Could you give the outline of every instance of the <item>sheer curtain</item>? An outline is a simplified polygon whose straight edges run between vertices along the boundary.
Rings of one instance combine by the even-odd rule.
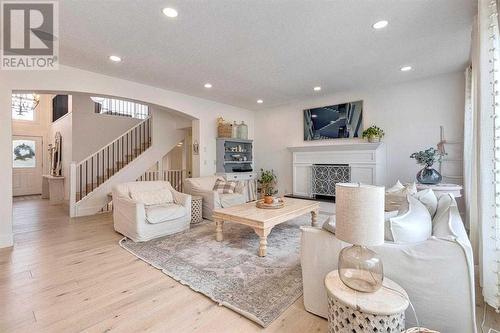
[[[464,134],[469,136],[466,140],[470,143],[470,134],[478,142],[472,141],[472,151],[476,151],[477,155],[466,155],[477,160],[470,165],[463,165],[470,178],[466,183],[471,186],[466,192],[468,195],[469,211],[468,216],[471,220],[471,225],[477,224],[477,235],[471,230],[471,239],[477,236],[480,280],[485,301],[490,305],[498,310],[500,306],[499,289],[500,281],[499,277],[500,261],[500,128],[500,57],[497,0],[479,0],[477,34],[478,45],[473,44],[471,84],[471,97],[477,97],[477,104],[471,102],[472,112],[466,111],[465,122],[472,121],[472,132],[468,130],[468,124],[465,125]],[[477,92],[474,83],[474,69],[478,69]],[[468,113],[473,115],[471,119],[467,117]],[[479,54],[474,54],[477,49]]]

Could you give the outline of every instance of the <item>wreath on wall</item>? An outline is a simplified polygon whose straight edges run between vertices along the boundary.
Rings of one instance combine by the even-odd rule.
[[[22,144],[17,146],[14,150],[15,160],[18,160],[25,161],[28,159],[32,159],[35,155],[35,153],[33,149],[25,143]]]

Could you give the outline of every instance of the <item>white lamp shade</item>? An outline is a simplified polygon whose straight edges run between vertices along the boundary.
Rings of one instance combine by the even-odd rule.
[[[356,245],[368,246],[381,245],[384,241],[384,202],[385,198],[384,187],[352,183],[338,183],[336,186],[336,230],[335,234],[338,239]]]

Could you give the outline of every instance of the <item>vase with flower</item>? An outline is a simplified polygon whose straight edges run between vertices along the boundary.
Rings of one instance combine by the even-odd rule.
[[[435,162],[441,162],[443,157],[446,154],[432,147],[425,150],[416,152],[411,154],[409,157],[415,159],[417,163],[425,167],[419,171],[416,176],[417,181],[422,184],[427,184],[432,185],[439,184],[442,180],[442,175],[432,167]]]

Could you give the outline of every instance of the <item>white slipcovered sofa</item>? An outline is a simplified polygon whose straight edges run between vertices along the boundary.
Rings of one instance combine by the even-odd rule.
[[[476,333],[475,312],[475,304],[472,249],[454,199],[448,200],[450,207],[441,207],[441,211],[448,209],[449,214],[445,218],[441,217],[439,225],[436,225],[437,213],[433,220],[433,236],[424,242],[400,244],[386,241],[383,246],[370,247],[381,256],[384,268],[384,275],[401,285],[406,291],[416,310],[420,325],[444,333]],[[306,310],[322,317],[327,317],[327,298],[324,282],[325,275],[333,270],[337,269],[339,253],[342,248],[350,245],[335,238],[334,234],[320,228],[302,227],[301,250],[301,261],[303,278],[304,302]],[[410,306],[406,312],[406,327],[417,326]],[[443,205],[446,196],[441,196],[438,204]]]
[[[145,182],[133,182],[117,185],[113,190],[113,209],[114,229],[118,232],[136,242],[141,242],[183,231],[190,227],[191,217],[191,196],[175,191],[168,181],[147,181]],[[174,202],[168,202],[151,205],[146,205],[142,202],[132,199],[133,197],[156,196],[161,195],[162,191],[169,191]]]
[[[245,203],[246,202],[246,198],[244,194],[244,184],[239,181],[234,193],[223,194],[213,190],[215,183],[217,179],[226,180],[222,177],[218,176],[205,176],[207,177],[193,178],[189,178],[185,179],[185,192],[195,196],[199,196],[203,197],[202,212],[203,218],[210,220],[212,219],[213,210],[217,208],[225,208]]]

